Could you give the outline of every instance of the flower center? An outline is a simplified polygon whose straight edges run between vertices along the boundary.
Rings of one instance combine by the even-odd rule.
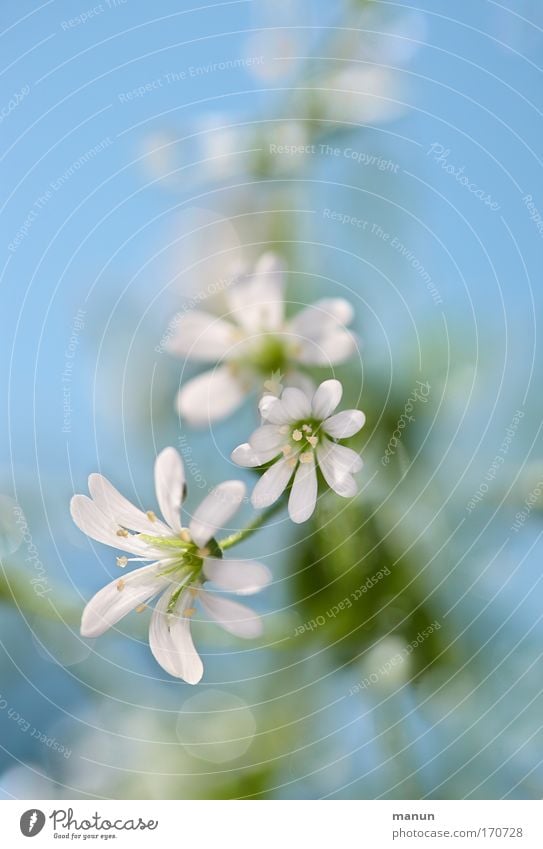
[[[140,534],[139,538],[151,545],[156,549],[164,550],[165,558],[169,561],[167,566],[159,571],[163,575],[175,575],[186,584],[199,579],[203,566],[203,562],[206,557],[223,558],[222,550],[215,538],[211,538],[204,547],[200,547],[193,541],[188,529],[184,528],[175,536],[168,537],[160,536],[151,536],[147,534]],[[117,558],[118,566],[126,565],[125,558]]]
[[[320,440],[319,429],[321,423],[313,419],[309,419],[282,426],[279,431],[288,438],[282,449],[284,456],[299,459],[302,463],[307,462],[311,462],[314,450],[317,446]]]
[[[287,370],[288,362],[288,355],[285,343],[280,337],[269,334],[266,334],[252,349],[248,354],[245,361],[255,370],[263,375],[268,376],[275,372],[283,373]]]
[[[183,528],[178,534],[170,537],[154,536],[143,533],[137,534],[138,538],[149,544],[155,549],[164,550],[165,554],[166,565],[158,570],[159,576],[170,576],[175,587],[170,596],[167,607],[167,614],[173,613],[181,594],[186,591],[196,598],[202,582],[203,561],[207,557],[222,558],[223,554],[221,547],[215,538],[211,538],[204,546],[200,547],[192,539],[189,529]],[[117,566],[125,568],[129,559],[123,555],[116,558]],[[126,583],[125,578],[120,578],[116,585],[119,592],[123,591]],[[196,610],[192,607],[187,607],[182,615],[189,617],[193,615]],[[145,609],[146,605],[139,605],[138,612]]]

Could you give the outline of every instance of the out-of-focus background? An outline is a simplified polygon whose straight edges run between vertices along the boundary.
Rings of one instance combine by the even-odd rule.
[[[468,3],[312,2],[249,0],[213,3],[61,0],[12,2],[1,4],[0,170],[1,174],[2,432],[0,478],[0,793],[9,798],[542,798],[542,643],[541,512],[543,492],[541,354],[536,342],[541,303],[543,196],[541,192],[542,8],[537,0]],[[205,621],[194,623],[207,672],[197,689],[168,676],[153,660],[147,642],[148,614],[130,617],[98,640],[83,640],[77,631],[84,602],[115,573],[112,551],[88,541],[72,523],[68,508],[72,493],[85,491],[88,473],[99,470],[138,503],[155,507],[151,469],[156,452],[169,443],[182,451],[188,471],[190,510],[218,480],[248,475],[233,466],[228,455],[255,425],[252,402],[229,420],[198,431],[183,426],[172,407],[179,383],[199,370],[164,353],[163,338],[173,313],[198,304],[221,310],[212,295],[235,267],[272,248],[287,261],[289,309],[323,297],[347,297],[355,305],[361,356],[337,370],[349,401],[365,410],[368,422],[356,444],[365,460],[360,497],[350,502],[324,497],[311,524],[295,528],[284,515],[245,545],[242,554],[265,561],[274,572],[274,585],[254,600],[266,623],[263,639],[243,644]]]

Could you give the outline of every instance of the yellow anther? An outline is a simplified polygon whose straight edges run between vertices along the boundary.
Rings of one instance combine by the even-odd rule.
[[[297,457],[295,456],[296,457],[292,457],[287,460],[287,464],[290,468],[294,468],[296,466],[297,462]]]
[[[128,537],[129,535],[128,531],[124,528],[120,528],[116,531],[116,535],[120,537]]]
[[[147,606],[148,605],[144,603],[139,605],[135,608],[136,613],[141,613],[146,610]]]
[[[292,452],[292,446],[288,444],[287,444],[282,448],[282,452],[285,457],[289,456]]]
[[[116,559],[117,566],[121,568],[127,567],[126,566],[128,562],[128,558],[125,556],[118,556]]]
[[[316,436],[310,436],[307,438],[307,442],[314,448],[318,443],[318,437]]]
[[[156,514],[152,510],[148,510],[146,513],[147,519],[151,522],[156,522],[157,520]]]
[[[302,426],[302,430],[306,433],[310,433],[312,432],[312,428],[309,424],[305,424]]]
[[[189,618],[193,616],[195,614],[196,610],[195,608],[187,608],[184,612],[185,617]]]
[[[312,462],[313,458],[313,454],[310,450],[309,452],[305,452],[300,455],[300,462],[306,464]]]
[[[198,555],[203,558],[209,556],[210,552],[209,548],[205,547],[198,550]]]
[[[122,591],[124,589],[125,585],[125,580],[121,578],[117,582],[116,587],[118,591]]]
[[[179,534],[179,538],[185,542],[187,542],[187,543],[191,541],[190,533],[185,529],[183,529]]]
[[[303,436],[302,432],[298,429],[295,429],[292,434],[292,438],[296,441],[300,441],[301,440]]]

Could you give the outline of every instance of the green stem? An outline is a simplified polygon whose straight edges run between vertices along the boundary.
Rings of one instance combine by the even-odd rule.
[[[270,519],[283,508],[285,501],[282,497],[273,505],[255,517],[255,519],[245,528],[217,542],[223,551],[243,541],[248,538],[259,529]]]

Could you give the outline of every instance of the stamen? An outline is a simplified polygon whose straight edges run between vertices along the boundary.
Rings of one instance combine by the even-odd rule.
[[[301,440],[303,436],[302,432],[298,429],[295,429],[292,434],[292,437],[294,441],[299,441]]]
[[[300,462],[306,464],[312,462],[313,458],[313,452],[311,451],[307,451],[309,452],[305,452],[300,455]]]
[[[118,567],[122,568],[126,567],[126,566],[128,562],[128,558],[125,556],[118,556],[116,559],[116,563]]]
[[[312,433],[312,426],[306,423],[302,426],[302,430],[306,433]]]
[[[307,441],[314,449],[318,443],[318,437],[313,435],[314,436],[308,436]]]
[[[196,608],[186,608],[184,612],[184,616],[188,618],[192,617],[195,613],[196,612]]]
[[[191,541],[190,533],[185,529],[183,529],[179,534],[179,538],[185,542],[187,542],[187,543]]]
[[[288,459],[287,464],[290,468],[294,468],[296,466],[297,462],[297,456],[295,456]]]
[[[146,511],[146,515],[150,522],[156,522],[157,520],[156,514],[151,510]]]
[[[288,424],[284,424],[286,425],[281,425],[279,428],[279,432],[281,435],[285,435],[289,433],[290,428]]]
[[[124,528],[120,528],[116,531],[116,535],[120,537],[128,537],[129,535],[128,531]]]
[[[282,449],[281,449],[283,454],[285,457],[289,456],[292,452],[292,446],[288,444],[284,445]]]
[[[205,547],[198,550],[198,555],[203,558],[208,557],[210,553],[210,552],[209,548]]]
[[[123,590],[125,586],[125,580],[121,578],[117,582],[116,587],[119,592]]]
[[[135,612],[139,614],[140,613],[144,612],[147,608],[147,604],[144,603],[139,605],[135,608]]]

